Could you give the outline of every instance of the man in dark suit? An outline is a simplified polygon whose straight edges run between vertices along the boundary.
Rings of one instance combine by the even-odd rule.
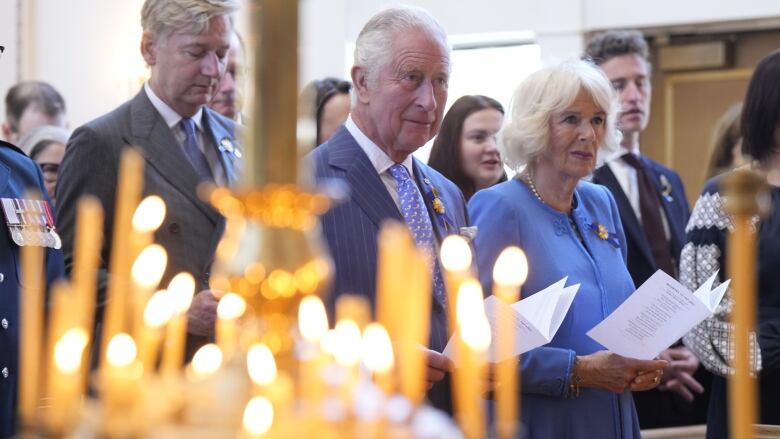
[[[318,182],[335,179],[342,180],[349,188],[349,200],[333,208],[321,218],[324,233],[335,264],[335,277],[329,301],[330,307],[343,292],[364,294],[373,304],[375,298],[377,267],[377,235],[383,222],[390,219],[407,223],[419,247],[435,253],[440,242],[447,234],[456,233],[467,224],[465,202],[458,188],[443,176],[410,155],[438,132],[447,96],[447,85],[450,69],[450,52],[445,32],[430,14],[419,8],[402,7],[389,9],[379,13],[366,24],[357,39],[354,65],[351,71],[355,96],[351,114],[343,126],[326,142],[314,150],[310,157],[315,167]],[[450,367],[449,361],[440,353],[447,343],[446,305],[443,287],[438,259],[433,265],[433,299],[428,364],[429,398],[434,405],[447,410],[450,400],[447,380],[441,381]],[[444,210],[433,206],[435,197],[443,204]]]
[[[659,268],[677,278],[680,252],[685,241],[685,229],[690,212],[682,181],[676,172],[641,154],[640,149],[640,133],[646,128],[649,118],[651,93],[650,66],[647,43],[638,31],[610,31],[597,35],[588,45],[584,54],[598,65],[610,80],[620,99],[621,107],[617,124],[623,135],[620,149],[593,173],[593,181],[609,188],[617,202],[628,245],[627,266],[637,287],[646,281]],[[671,363],[665,371],[662,384],[656,390],[634,393],[641,428],[657,428],[701,422],[702,411],[697,413],[697,407],[706,407],[706,400],[699,395],[704,389],[694,376],[700,364],[690,350],[680,344],[664,351],[660,356]]]
[[[99,279],[100,301],[111,276],[107,271],[111,248],[119,159],[124,148],[135,148],[145,159],[143,195],[160,195],[167,205],[166,217],[154,238],[168,252],[168,264],[162,283],[166,284],[178,272],[187,271],[196,278],[200,291],[196,294],[188,314],[189,352],[213,334],[217,300],[208,288],[209,271],[216,245],[221,235],[224,220],[210,205],[199,198],[197,188],[203,181],[228,186],[236,181],[237,158],[234,122],[207,108],[226,66],[234,15],[239,6],[237,0],[147,0],[142,7],[142,55],[151,68],[151,77],[136,96],[113,111],[77,129],[71,136],[61,168],[57,194],[67,270],[72,270],[77,202],[82,195],[91,194],[101,201],[106,213]]]

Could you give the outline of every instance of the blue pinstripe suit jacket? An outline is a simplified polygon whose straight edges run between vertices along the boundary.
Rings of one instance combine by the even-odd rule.
[[[329,140],[315,149],[308,157],[314,167],[317,183],[321,184],[335,180],[341,181],[349,191],[347,200],[335,206],[321,217],[322,229],[335,266],[335,274],[330,294],[326,303],[332,313],[337,296],[345,293],[358,294],[366,296],[374,307],[375,301],[377,262],[377,240],[379,229],[384,221],[390,219],[404,222],[403,217],[369,159],[346,128],[342,126]],[[464,198],[458,187],[439,173],[418,160],[414,159],[414,177],[426,203],[438,243],[450,233],[459,233],[460,227],[469,226]],[[434,299],[431,314],[431,332],[429,348],[441,352],[445,346],[448,338],[446,314],[443,306]],[[443,389],[449,384],[442,380],[428,393],[432,403],[438,407],[447,409],[449,389]],[[432,186],[438,189],[440,198],[446,207],[446,222],[433,212],[428,194]]]

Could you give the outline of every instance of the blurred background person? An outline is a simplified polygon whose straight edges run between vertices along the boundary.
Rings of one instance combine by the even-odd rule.
[[[742,154],[741,147],[742,139],[741,135],[740,118],[742,110],[742,104],[738,103],[728,109],[720,118],[717,122],[713,133],[712,144],[710,151],[710,160],[707,172],[707,179],[728,171],[745,163],[746,161]]]
[[[501,181],[506,181],[506,176],[499,152],[497,135],[503,125],[504,109],[498,101],[489,97],[480,95],[466,95],[455,101],[443,119],[439,134],[434,141],[428,164],[457,185],[468,202],[476,191],[489,187]]]
[[[222,115],[240,123],[242,122],[242,113],[244,93],[244,78],[246,75],[246,68],[245,47],[243,41],[238,33],[234,32],[231,37],[230,47],[227,57],[227,64],[225,72],[220,80],[217,91],[208,105],[208,107]]]
[[[580,284],[580,288],[562,325],[550,343],[522,355],[517,366],[522,372],[522,421],[529,437],[536,439],[578,438],[639,438],[641,432],[631,392],[656,388],[667,362],[660,360],[641,360],[626,358],[605,350],[585,333],[606,317],[634,292],[634,284],[626,266],[627,249],[619,212],[608,188],[582,180],[593,172],[599,150],[615,151],[619,146],[615,119],[618,109],[609,83],[604,75],[588,62],[575,60],[535,72],[520,84],[513,98],[509,123],[502,134],[506,162],[512,168],[521,172],[511,180],[477,192],[469,202],[469,214],[479,230],[475,240],[478,270],[485,291],[492,291],[492,270],[499,253],[508,245],[520,246],[526,253],[530,270],[520,296],[526,297],[568,276],[568,284]]]
[[[348,81],[331,77],[313,81],[305,86],[300,97],[300,104],[311,109],[311,115],[314,119],[316,124],[316,139],[313,148],[327,141],[346,120],[351,108],[351,99],[350,92],[353,85]]]
[[[35,129],[26,135],[20,142],[19,147],[32,159],[36,162],[41,169],[44,179],[44,183],[50,197],[56,204],[55,195],[55,189],[60,165],[64,156],[67,142],[70,134],[68,130],[59,126],[47,125]]]
[[[40,81],[24,81],[18,83],[10,88],[5,97],[6,117],[0,128],[3,138],[12,144],[18,144],[25,135],[34,129],[46,125],[52,125],[67,128],[65,101],[59,92],[48,83]]]
[[[777,265],[780,260],[780,154],[780,79],[780,51],[775,51],[761,61],[754,72],[745,97],[741,118],[742,150],[755,161],[758,169],[767,174],[771,193],[771,207],[768,216],[756,220],[758,250],[756,263],[758,311],[756,340],[751,337],[751,371],[761,369],[759,376],[760,411],[759,424],[780,424],[780,408],[777,397],[780,392],[780,272]],[[726,242],[732,223],[731,216],[724,211],[720,189],[724,174],[708,181],[696,203],[687,227],[687,242],[682,251],[681,281],[687,288],[697,288],[719,269],[717,284],[726,280],[729,254]],[[730,340],[733,327],[730,322],[730,314],[733,304],[732,292],[730,288],[713,315],[698,325],[684,337],[684,342],[698,357],[703,365],[714,374],[707,423],[707,439],[729,438],[728,416],[727,376],[734,373],[730,363],[735,357]]]

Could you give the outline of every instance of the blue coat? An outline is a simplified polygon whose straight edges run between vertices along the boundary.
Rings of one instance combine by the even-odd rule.
[[[4,214],[0,214],[2,218],[0,238],[0,437],[10,437],[13,432],[16,404],[19,344],[19,326],[21,273],[19,248],[12,240],[7,227]],[[28,189],[38,190],[49,202],[41,172],[37,165],[17,148],[0,140],[0,198],[24,198]],[[46,259],[47,279],[48,283],[63,276],[63,264],[62,251],[47,249]]]
[[[329,309],[333,310],[336,298],[343,293],[355,293],[366,296],[374,307],[376,297],[377,251],[377,239],[380,227],[384,221],[390,219],[404,222],[403,217],[368,157],[363,151],[346,128],[342,126],[330,140],[315,149],[309,157],[314,167],[318,184],[324,184],[330,181],[341,181],[349,191],[348,200],[336,205],[321,217],[322,229],[335,266],[335,274],[330,294],[326,302]],[[426,203],[438,243],[451,233],[459,233],[459,229],[468,225],[465,201],[459,189],[439,173],[418,160],[414,159],[414,177]],[[446,312],[442,305],[434,299],[431,314],[431,324],[430,349],[442,352],[448,339]],[[428,396],[433,404],[447,410],[450,402],[448,384],[446,380],[436,384]],[[430,194],[431,186],[437,188],[446,210],[446,222],[432,211]]]
[[[585,248],[574,232],[566,215],[540,202],[525,184],[516,178],[476,193],[469,203],[469,212],[478,230],[476,238],[477,260],[481,281],[486,291],[492,291],[492,268],[500,252],[509,245],[519,246],[528,258],[529,274],[520,294],[525,298],[568,275],[567,285],[582,284],[558,332],[549,344],[522,355],[519,365],[522,375],[522,420],[530,438],[537,439],[596,438],[639,438],[639,427],[631,392],[616,394],[602,390],[583,388],[579,397],[568,397],[568,390],[575,356],[589,354],[605,349],[585,333],[610,314],[634,291],[634,285],[625,266],[626,248],[623,230],[615,202],[607,189],[587,182],[580,182],[574,191],[577,205],[573,210],[573,216],[585,242]],[[600,239],[590,226],[604,225],[610,233],[610,239]]]

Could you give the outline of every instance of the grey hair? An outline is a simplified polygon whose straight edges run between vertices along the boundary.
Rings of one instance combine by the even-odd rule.
[[[209,20],[214,17],[225,16],[232,27],[234,20],[233,14],[240,9],[240,4],[238,0],[146,0],[141,10],[141,23],[143,31],[150,34],[155,38],[163,40],[173,33],[183,32],[197,34],[207,30]]]
[[[616,126],[616,121],[619,104],[610,83],[602,71],[589,62],[580,60],[569,60],[557,65],[546,67],[528,76],[517,88],[512,99],[509,122],[502,132],[503,155],[505,163],[511,168],[517,171],[530,162],[549,146],[550,138],[550,120],[553,113],[561,112],[573,103],[582,90],[590,95],[597,106],[606,113],[605,137],[599,146],[600,152],[612,152],[618,150],[621,135]]]
[[[376,78],[376,72],[386,65],[392,55],[392,46],[396,35],[415,30],[422,30],[441,40],[442,44],[446,47],[449,55],[450,48],[445,30],[435,18],[426,10],[419,7],[400,5],[383,10],[372,17],[363,28],[357,38],[354,53],[354,65],[362,67],[366,70],[366,77],[369,82],[373,82]]]

